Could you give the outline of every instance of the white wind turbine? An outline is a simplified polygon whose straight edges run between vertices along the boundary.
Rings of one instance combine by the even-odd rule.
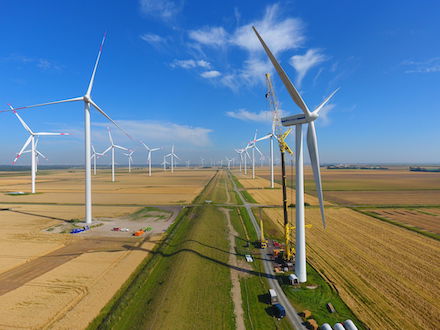
[[[270,138],[270,159],[271,181],[270,179],[271,184],[271,188],[274,188],[274,140],[277,140],[277,127],[280,127],[281,123],[280,122],[280,112],[278,108],[278,103],[272,83],[270,78],[270,74],[266,72],[266,81],[268,88],[266,95],[272,108],[272,131],[267,135],[263,137],[258,139],[257,141],[265,140]]]
[[[316,133],[314,122],[319,116],[319,112],[337,91],[335,91],[322,102],[315,110],[311,112],[292,83],[267,46],[262,38],[254,27],[253,29],[291,97],[291,98],[304,113],[280,119],[284,127],[295,125],[296,134],[295,138],[296,150],[296,155],[295,159],[296,167],[296,237],[295,272],[299,282],[307,282],[306,263],[305,227],[304,218],[304,184],[303,161],[303,141],[302,124],[308,124],[307,139],[308,150],[310,158],[319,201],[323,227],[326,227],[320,171],[319,158]]]
[[[204,166],[204,159],[201,157],[200,156],[202,167],[203,169]]]
[[[92,154],[91,159],[93,159],[93,160],[94,175],[96,175],[96,166],[97,158],[98,156],[102,156],[104,154],[102,153],[97,153],[93,145],[91,145],[92,150]]]
[[[38,145],[39,139],[38,135],[35,142],[35,152],[36,154],[35,159],[36,157],[35,166],[35,172],[38,173],[39,159],[40,156],[46,160],[48,160],[48,158],[39,151],[37,147]],[[30,149],[23,151],[22,154],[27,153],[31,153],[32,150]]]
[[[85,151],[85,220],[89,225],[92,221],[92,211],[91,188],[91,157],[90,114],[90,107],[92,106],[105,117],[128,136],[130,136],[112,120],[91,98],[92,89],[97,68],[101,56],[103,45],[106,37],[104,34],[100,47],[96,61],[93,69],[91,78],[88,87],[84,96],[57,101],[39,104],[24,107],[14,108],[17,110],[48,105],[70,102],[76,102],[80,101],[84,102],[84,107]]]
[[[167,155],[164,155],[163,160],[164,161],[160,164],[164,166],[163,167],[164,171],[166,171],[166,168],[169,163],[166,159]]]
[[[188,160],[186,160],[187,168],[191,167],[190,166],[190,161]]]
[[[262,156],[262,152],[260,151],[256,145],[257,139],[257,132],[256,130],[253,140],[249,142],[247,148],[252,149],[252,178],[255,179],[255,150],[257,150],[260,155],[261,156]]]
[[[234,158],[229,159],[228,157],[225,157],[228,164],[227,165],[228,170],[230,170],[230,167],[232,166],[230,166],[233,159]]]
[[[243,155],[244,149],[234,149],[236,153],[237,152],[238,153],[240,157],[239,162],[239,169],[241,173],[242,171]]]
[[[18,118],[22,125],[25,129],[30,135],[20,151],[16,156],[13,162],[15,164],[18,159],[23,153],[27,152],[31,153],[31,185],[32,193],[36,192],[35,186],[37,167],[37,155],[47,158],[36,149],[38,142],[38,136],[51,136],[66,135],[70,135],[67,133],[39,132],[33,132],[30,128],[19,115],[10,104],[9,106],[10,108]],[[31,144],[31,149],[28,151],[24,150]]]
[[[179,159],[180,161],[180,159],[174,152],[174,145],[172,145],[172,148],[171,153],[166,155],[166,157],[170,157],[171,165],[171,173],[175,172],[174,171],[174,158]]]
[[[148,162],[148,166],[149,170],[148,171],[150,177],[151,175],[152,157],[152,152],[159,150],[161,149],[159,148],[150,148],[143,142],[140,143],[145,147],[148,152],[147,160]]]
[[[104,155],[109,151],[111,150],[111,158],[112,164],[111,162],[112,174],[112,182],[115,182],[115,149],[119,149],[121,150],[128,151],[128,149],[124,147],[114,144],[113,138],[112,137],[111,132],[109,127],[107,127],[109,138],[111,144],[102,154]]]
[[[133,161],[132,156],[134,152],[134,150],[128,150],[128,153],[124,153],[124,155],[128,157],[128,168],[130,174],[131,172],[131,165]]]

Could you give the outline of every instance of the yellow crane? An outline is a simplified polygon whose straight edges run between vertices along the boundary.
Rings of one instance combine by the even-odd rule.
[[[287,201],[286,179],[285,160],[285,153],[293,154],[293,152],[286,142],[285,140],[290,133],[292,129],[289,129],[283,133],[278,107],[278,103],[271,80],[269,72],[265,74],[266,78],[267,90],[266,96],[272,109],[273,117],[273,125],[272,130],[278,141],[281,154],[282,182],[283,206],[284,229],[285,243],[285,250],[284,257],[287,261],[292,259],[291,236],[291,232],[294,227],[290,225],[288,220]]]

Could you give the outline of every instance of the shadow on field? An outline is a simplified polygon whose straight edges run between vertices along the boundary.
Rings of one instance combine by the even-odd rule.
[[[189,239],[191,240],[186,240],[179,244],[180,245],[189,242],[193,242],[205,247],[206,247],[222,252],[226,254],[232,254],[238,256],[244,257],[245,255],[246,254],[236,253],[232,253],[214,246],[209,245],[205,243],[200,242],[196,240],[193,240]],[[243,242],[246,244],[241,247],[247,247],[254,243],[252,242],[237,236],[233,236]],[[260,257],[256,255],[252,255],[253,259],[265,260],[269,260]],[[166,242],[162,243],[171,247],[177,247],[177,245],[170,244]]]
[[[150,253],[154,255],[159,255],[163,257],[170,257],[174,256],[183,252],[187,252],[192,253],[204,259],[240,272],[245,273],[256,276],[259,276],[271,279],[275,279],[276,277],[274,275],[255,271],[236,266],[231,265],[227,263],[214,259],[208,256],[204,255],[199,252],[192,249],[184,248],[172,253],[164,253],[161,251],[157,251],[151,250],[136,246],[124,245],[122,246],[128,250],[137,250],[144,251]],[[195,242],[205,245],[201,243],[196,241]],[[218,249],[213,247],[211,248]],[[187,240],[190,241],[192,240]],[[219,250],[222,251],[224,250]]]
[[[69,222],[71,220],[67,219],[66,219],[55,217],[44,215],[34,213],[23,211],[16,210],[9,208],[7,209],[3,209],[3,211],[8,211],[21,214],[27,215],[40,217],[49,219],[53,220],[57,220],[65,222]]]

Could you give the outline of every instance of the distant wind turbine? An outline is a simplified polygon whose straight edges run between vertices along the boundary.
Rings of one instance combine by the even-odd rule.
[[[111,158],[112,164],[111,162],[112,174],[112,182],[115,182],[115,149],[119,149],[121,150],[128,151],[128,149],[124,147],[114,144],[113,138],[112,137],[111,132],[109,127],[107,127],[109,138],[111,144],[103,153],[104,156],[108,151],[112,150],[111,151]]]
[[[47,158],[35,149],[39,141],[36,142],[36,138],[40,136],[52,136],[65,135],[69,135],[68,133],[38,132],[33,132],[30,128],[19,115],[10,104],[9,106],[10,108],[18,118],[22,125],[25,129],[30,135],[20,151],[16,156],[13,162],[15,164],[18,159],[25,151],[29,144],[31,144],[31,151],[30,149],[31,157],[31,188],[32,194],[36,192],[35,186],[37,167],[36,163],[37,161],[36,159],[38,154],[45,158]]]
[[[152,157],[152,152],[159,150],[161,149],[159,148],[150,148],[143,142],[140,143],[145,147],[148,152],[147,160],[148,164],[148,171],[150,177],[151,175]]]
[[[128,168],[130,174],[131,172],[131,168],[132,160],[133,162],[132,156],[134,152],[134,150],[128,150],[128,153],[124,153],[124,155],[128,157]]]
[[[175,172],[174,171],[174,158],[179,159],[180,161],[180,159],[174,152],[174,145],[172,145],[172,149],[170,154],[169,154],[165,156],[170,157],[171,165],[171,173]]]

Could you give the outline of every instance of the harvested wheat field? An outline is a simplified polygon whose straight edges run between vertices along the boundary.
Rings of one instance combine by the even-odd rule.
[[[178,169],[173,173],[156,170],[150,178],[144,170],[136,170],[128,174],[125,169],[118,168],[116,174],[116,182],[111,182],[111,172],[107,170],[98,170],[98,174],[92,177],[92,183],[93,203],[100,204],[134,204],[145,205],[190,203],[200,192],[215,172],[214,170],[196,170]],[[13,191],[30,192],[30,176],[23,176],[21,172],[17,176],[5,177],[0,177],[0,203],[14,202],[53,203],[63,204],[68,203],[84,203],[84,172],[79,170],[71,171],[39,171],[36,186],[37,194],[33,195],[12,196],[4,194]]]
[[[312,224],[312,228],[306,229],[308,253],[308,261],[318,270],[323,273],[328,280],[335,285],[344,300],[363,322],[373,329],[434,329],[440,322],[440,288],[437,281],[440,276],[440,242],[396,226],[381,221],[347,208],[332,207],[326,209],[328,228],[323,231],[318,208],[306,208],[306,223]],[[282,234],[282,209],[267,208],[264,211],[277,225]],[[266,190],[276,195],[276,191]],[[274,201],[281,197],[274,196]]]
[[[440,214],[436,214],[431,211],[432,209],[414,209],[410,210],[406,209],[368,209],[368,212],[381,217],[384,218],[395,221],[429,231],[433,233],[440,234]],[[435,211],[439,212],[440,210],[433,209]]]
[[[440,242],[344,208],[331,208],[326,210],[328,228],[323,231],[318,209],[306,209],[306,223],[311,223],[313,227],[306,230],[308,261],[328,278],[337,288],[341,296],[350,308],[372,329],[434,329],[440,323],[440,289],[438,283],[440,276]],[[265,209],[266,214],[272,218],[282,218],[281,210],[273,209]]]
[[[270,183],[269,181],[261,177],[257,177],[254,179],[248,177],[242,176],[239,173],[235,172],[235,175],[239,181],[248,192],[259,204],[266,205],[282,205],[282,192],[280,184],[275,184],[275,189],[267,189]],[[318,199],[316,197],[309,195],[305,195],[305,202],[311,205],[319,205]],[[287,188],[287,193],[289,200],[295,200],[295,190]],[[325,202],[326,205],[331,203]]]
[[[107,237],[101,233],[94,236],[92,231],[107,227],[98,227],[85,235],[55,234],[44,230],[84,216],[83,195],[83,174],[78,171],[48,171],[37,180],[37,190],[42,194],[14,196],[4,195],[8,191],[27,191],[30,179],[19,172],[13,177],[0,177],[1,202],[0,222],[0,328],[48,328],[83,329],[101,310],[161,238],[161,234],[140,239],[128,237],[131,233],[125,233],[124,237]],[[93,178],[93,202],[97,204],[93,209],[94,219],[125,217],[139,210],[141,206],[190,202],[196,197],[213,175],[215,171],[200,171],[178,170],[174,174],[157,172],[150,178],[143,173],[117,173],[118,182],[110,183],[110,172],[104,172]],[[167,228],[156,222],[152,227]],[[169,219],[165,219],[167,226],[171,223]]]

